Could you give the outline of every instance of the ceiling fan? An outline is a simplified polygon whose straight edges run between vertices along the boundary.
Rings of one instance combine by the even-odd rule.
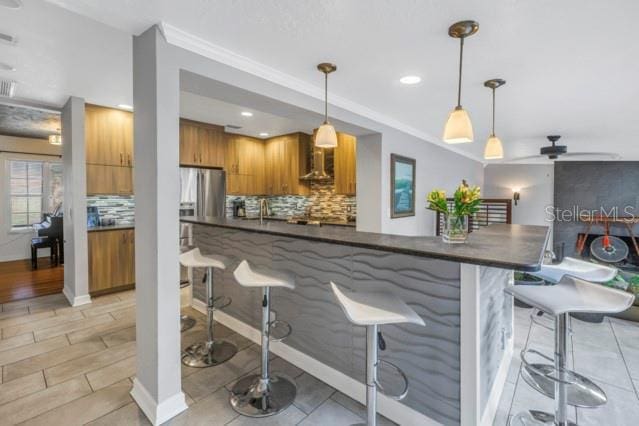
[[[520,162],[530,160],[542,160],[546,157],[551,160],[557,160],[560,156],[563,158],[569,157],[569,159],[594,157],[597,159],[608,159],[612,160],[620,158],[619,154],[607,152],[568,152],[568,147],[565,145],[557,145],[557,141],[562,137],[559,135],[550,135],[546,137],[551,144],[552,145],[541,147],[539,154],[514,158],[508,161],[513,162]]]

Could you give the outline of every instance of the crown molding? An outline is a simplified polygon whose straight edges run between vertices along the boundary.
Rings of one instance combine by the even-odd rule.
[[[324,93],[322,88],[315,86],[293,76],[239,54],[184,31],[164,22],[159,22],[158,27],[168,43],[261,78],[265,80],[320,100],[324,100]],[[331,93],[330,104],[405,133],[463,156],[484,164],[484,159],[445,143],[429,134],[379,112],[340,96]]]

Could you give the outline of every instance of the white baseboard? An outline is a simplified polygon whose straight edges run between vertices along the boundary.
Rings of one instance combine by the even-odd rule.
[[[366,395],[365,384],[360,382],[296,349],[281,342],[272,342],[270,346],[271,352],[310,374],[318,378],[329,385],[365,405]],[[378,393],[378,412],[389,419],[401,425],[419,425],[428,426],[440,425],[440,423],[428,417],[397,401]],[[252,341],[259,344],[261,340],[261,331],[221,311],[216,311],[213,319]],[[192,307],[206,315],[206,304],[194,297]]]
[[[514,339],[512,338],[506,343],[506,347],[501,362],[491,389],[489,397],[484,408],[484,411],[481,418],[481,426],[491,426],[494,421],[507,378],[511,363],[514,350]]]
[[[165,400],[159,403],[155,401],[143,385],[136,378],[133,382],[133,386],[130,394],[149,420],[155,426],[160,425],[188,408],[185,399],[184,393],[180,392]]]
[[[63,287],[63,293],[71,305],[74,307],[91,303],[91,299],[90,295],[75,296],[71,290],[67,287]]]

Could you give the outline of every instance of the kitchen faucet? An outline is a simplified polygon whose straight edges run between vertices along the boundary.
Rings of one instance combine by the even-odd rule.
[[[263,224],[263,218],[268,209],[268,206],[266,198],[260,198],[259,201],[259,216],[260,224]]]

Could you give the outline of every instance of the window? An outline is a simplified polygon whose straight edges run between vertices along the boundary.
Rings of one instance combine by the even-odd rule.
[[[41,221],[43,212],[52,212],[62,203],[62,164],[39,161],[17,160],[9,160],[9,186],[10,224],[12,228],[28,227]]]

